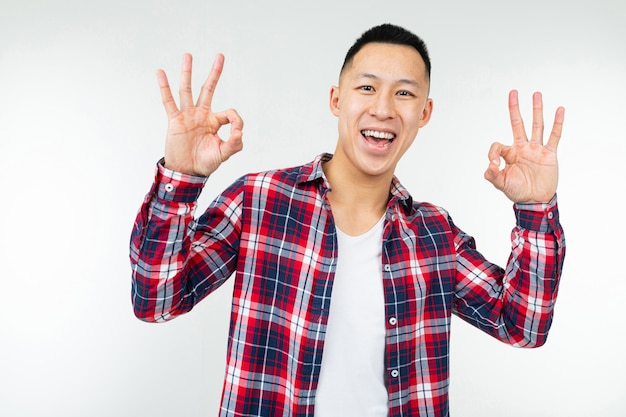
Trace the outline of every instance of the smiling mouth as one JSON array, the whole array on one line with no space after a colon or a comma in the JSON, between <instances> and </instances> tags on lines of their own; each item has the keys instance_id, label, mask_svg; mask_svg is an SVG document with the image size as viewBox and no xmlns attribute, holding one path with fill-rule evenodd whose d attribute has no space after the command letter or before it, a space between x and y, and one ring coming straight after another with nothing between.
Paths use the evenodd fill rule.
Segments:
<instances>
[{"instance_id":1,"label":"smiling mouth","mask_svg":"<svg viewBox=\"0 0 626 417\"><path fill-rule=\"evenodd\" d=\"M394 140L396 136L395 134L389 132L385 132L373 130L362 130L361 133L363 135L367 142L378 147L385 147L390 145Z\"/></svg>"}]
</instances>

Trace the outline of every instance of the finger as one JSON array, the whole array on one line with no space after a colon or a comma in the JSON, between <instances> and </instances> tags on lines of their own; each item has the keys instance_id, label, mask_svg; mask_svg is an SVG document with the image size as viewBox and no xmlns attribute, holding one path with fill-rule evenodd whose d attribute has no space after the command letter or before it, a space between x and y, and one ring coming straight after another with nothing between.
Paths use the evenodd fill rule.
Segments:
<instances>
[{"instance_id":1,"label":"finger","mask_svg":"<svg viewBox=\"0 0 626 417\"><path fill-rule=\"evenodd\" d=\"M222 126L229 125L237 129L242 130L244 124L243 120L236 110L231 109L220 112L211 113L214 121L210 123L212 128L214 132L217 132Z\"/></svg>"},{"instance_id":2,"label":"finger","mask_svg":"<svg viewBox=\"0 0 626 417\"><path fill-rule=\"evenodd\" d=\"M224 57L222 54L218 54L213 64L213 66L209 75L202 87L200 95L197 102L197 107L202 107L206 106L210 109L214 92L220 77L223 67L224 61Z\"/></svg>"},{"instance_id":3,"label":"finger","mask_svg":"<svg viewBox=\"0 0 626 417\"><path fill-rule=\"evenodd\" d=\"M488 156L490 163L490 168L493 164L494 169L499 169L500 164L502 155L506 147L500 143L494 142L491 146L488 152Z\"/></svg>"},{"instance_id":4,"label":"finger","mask_svg":"<svg viewBox=\"0 0 626 417\"><path fill-rule=\"evenodd\" d=\"M181 70L181 80L179 89L180 105L182 111L189 107L193 106L193 101L191 84L192 72L192 56L187 53L183 55Z\"/></svg>"},{"instance_id":5,"label":"finger","mask_svg":"<svg viewBox=\"0 0 626 417\"><path fill-rule=\"evenodd\" d=\"M504 145L495 141L489 149L488 156L490 162L488 167L484 174L484 178L491 182L497 189L503 190L505 178L504 170L506 169L506 165L512 163L515 158L514 147ZM500 169L501 161L504 160L505 166L502 170Z\"/></svg>"},{"instance_id":6,"label":"finger","mask_svg":"<svg viewBox=\"0 0 626 417\"><path fill-rule=\"evenodd\" d=\"M509 110L511 123L514 139L517 142L523 141L527 141L527 137L525 131L524 126L519 107L518 94L517 90L512 90L509 94Z\"/></svg>"},{"instance_id":7,"label":"finger","mask_svg":"<svg viewBox=\"0 0 626 417\"><path fill-rule=\"evenodd\" d=\"M543 133L544 129L543 110L542 96L540 92L535 92L533 95L533 121L531 137L531 141L543 144Z\"/></svg>"},{"instance_id":8,"label":"finger","mask_svg":"<svg viewBox=\"0 0 626 417\"><path fill-rule=\"evenodd\" d=\"M552 151L556 151L557 148L560 141L563 126L565 109L563 107L559 107L556 112L553 127L547 145L546 143L546 148Z\"/></svg>"},{"instance_id":9,"label":"finger","mask_svg":"<svg viewBox=\"0 0 626 417\"><path fill-rule=\"evenodd\" d=\"M230 136L228 141L222 143L222 160L225 161L233 155L243 149L242 132L241 130L237 130L231 126L231 131Z\"/></svg>"},{"instance_id":10,"label":"finger","mask_svg":"<svg viewBox=\"0 0 626 417\"><path fill-rule=\"evenodd\" d=\"M160 89L162 101L167 114L170 119L173 114L178 113L178 109L175 101L172 95L171 91L166 74L162 69L159 69L156 74Z\"/></svg>"},{"instance_id":11,"label":"finger","mask_svg":"<svg viewBox=\"0 0 626 417\"><path fill-rule=\"evenodd\" d=\"M490 163L484 174L484 178L490 182L498 189L502 189L504 186L504 174L499 168L499 164L494 162L493 160L490 160Z\"/></svg>"},{"instance_id":12,"label":"finger","mask_svg":"<svg viewBox=\"0 0 626 417\"><path fill-rule=\"evenodd\" d=\"M239 114L234 109L230 109L223 112L215 113L214 116L221 127L230 123L230 130L228 139L222 143L221 148L223 161L227 159L234 154L240 151L243 147L242 136L243 138L243 120Z\"/></svg>"},{"instance_id":13,"label":"finger","mask_svg":"<svg viewBox=\"0 0 626 417\"><path fill-rule=\"evenodd\" d=\"M492 144L489 150L488 155L489 161L489 165L487 169L484 174L484 178L493 184L497 189L499 184L502 180L498 179L502 176L500 172L501 152L503 147L503 145L497 142Z\"/></svg>"}]
</instances>

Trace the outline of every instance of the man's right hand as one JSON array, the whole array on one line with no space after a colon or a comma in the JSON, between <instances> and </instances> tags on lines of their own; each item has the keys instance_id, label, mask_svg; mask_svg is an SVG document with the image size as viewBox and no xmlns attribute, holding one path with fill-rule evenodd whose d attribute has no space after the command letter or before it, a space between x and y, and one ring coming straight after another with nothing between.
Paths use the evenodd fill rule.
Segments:
<instances>
[{"instance_id":1,"label":"man's right hand","mask_svg":"<svg viewBox=\"0 0 626 417\"><path fill-rule=\"evenodd\" d=\"M212 112L211 106L213 95L223 68L224 58L223 54L218 54L208 77L203 86L197 101L194 106L191 89L192 59L191 54L185 54L183 58L180 88L180 110L176 105L164 70L157 70L157 77L161 93L162 100L168 117L168 126L165 150L165 167L178 172L194 175L207 176L211 174L225 161L243 148L242 138L243 120L234 109L218 112ZM220 127L230 124L230 133L227 140L223 140L217 135Z\"/></svg>"}]
</instances>

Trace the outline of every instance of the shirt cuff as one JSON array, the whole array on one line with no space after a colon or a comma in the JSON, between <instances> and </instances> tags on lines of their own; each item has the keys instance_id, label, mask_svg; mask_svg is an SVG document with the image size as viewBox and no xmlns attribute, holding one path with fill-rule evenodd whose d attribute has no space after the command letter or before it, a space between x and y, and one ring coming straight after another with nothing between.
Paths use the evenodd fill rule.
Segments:
<instances>
[{"instance_id":1,"label":"shirt cuff","mask_svg":"<svg viewBox=\"0 0 626 417\"><path fill-rule=\"evenodd\" d=\"M171 202L182 203L194 203L199 197L208 177L191 175L177 172L164 167L164 159L158 160L155 177L156 195L158 199Z\"/></svg>"},{"instance_id":2,"label":"shirt cuff","mask_svg":"<svg viewBox=\"0 0 626 417\"><path fill-rule=\"evenodd\" d=\"M559 214L556 194L548 203L514 203L514 209L518 226L524 229L544 233L555 231L559 222Z\"/></svg>"}]
</instances>

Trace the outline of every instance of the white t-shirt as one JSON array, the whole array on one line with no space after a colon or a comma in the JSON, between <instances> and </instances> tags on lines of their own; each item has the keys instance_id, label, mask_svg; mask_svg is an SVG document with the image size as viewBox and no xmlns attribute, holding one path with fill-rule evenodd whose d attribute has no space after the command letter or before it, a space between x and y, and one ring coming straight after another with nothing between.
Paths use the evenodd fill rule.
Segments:
<instances>
[{"instance_id":1,"label":"white t-shirt","mask_svg":"<svg viewBox=\"0 0 626 417\"><path fill-rule=\"evenodd\" d=\"M338 230L338 262L332 290L329 318L326 332L320 377L315 402L315 417L384 417L388 415L388 395L385 384L385 318L382 276L382 238L384 222L384 216L374 227L364 234L355 237L349 236Z\"/></svg>"}]
</instances>

